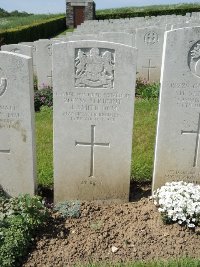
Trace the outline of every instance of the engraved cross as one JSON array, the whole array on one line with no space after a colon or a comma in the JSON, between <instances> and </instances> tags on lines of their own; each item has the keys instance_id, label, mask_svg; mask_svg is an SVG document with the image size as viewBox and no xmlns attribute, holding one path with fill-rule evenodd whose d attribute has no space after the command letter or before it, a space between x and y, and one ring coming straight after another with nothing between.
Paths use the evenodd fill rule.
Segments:
<instances>
[{"instance_id":1,"label":"engraved cross","mask_svg":"<svg viewBox=\"0 0 200 267\"><path fill-rule=\"evenodd\" d=\"M91 125L91 142L79 142L75 141L75 146L87 146L91 147L91 152L90 169L90 176L88 177L94 177L94 148L97 147L110 147L110 143L99 143L95 142L95 127L96 127L95 125Z\"/></svg>"},{"instance_id":2,"label":"engraved cross","mask_svg":"<svg viewBox=\"0 0 200 267\"><path fill-rule=\"evenodd\" d=\"M199 139L200 131L200 112L199 114L198 123L197 130L195 131L183 131L182 129L181 134L195 134L196 136L196 140L195 151L194 156L193 167L196 167L197 166L197 162L198 158L200 138Z\"/></svg>"},{"instance_id":3,"label":"engraved cross","mask_svg":"<svg viewBox=\"0 0 200 267\"><path fill-rule=\"evenodd\" d=\"M148 69L148 76L147 80L150 81L150 79L151 69L155 69L156 67L157 66L152 66L151 63L151 59L149 59L149 63L148 66L142 66L142 68L147 69Z\"/></svg>"}]
</instances>

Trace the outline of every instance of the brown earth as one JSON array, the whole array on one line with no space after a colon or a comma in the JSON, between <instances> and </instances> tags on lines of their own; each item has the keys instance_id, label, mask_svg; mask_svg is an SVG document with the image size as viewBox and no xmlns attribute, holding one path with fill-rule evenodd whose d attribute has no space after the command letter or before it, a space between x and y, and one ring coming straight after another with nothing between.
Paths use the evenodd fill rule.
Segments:
<instances>
[{"instance_id":1,"label":"brown earth","mask_svg":"<svg viewBox=\"0 0 200 267\"><path fill-rule=\"evenodd\" d=\"M149 185L138 186L134 184L130 200L132 201L126 204L104 205L86 203L82 203L81 208L81 215L79 219L62 219L57 214L53 214L51 219L46 227L39 233L35 243L25 262L22 267L39 267L72 266L76 263L101 262L128 262L138 260L148 260L190 257L200 258L200 236L198 231L194 232L176 224L170 225L164 225L156 208L152 202L148 197L150 194L150 189Z\"/></svg>"}]
</instances>

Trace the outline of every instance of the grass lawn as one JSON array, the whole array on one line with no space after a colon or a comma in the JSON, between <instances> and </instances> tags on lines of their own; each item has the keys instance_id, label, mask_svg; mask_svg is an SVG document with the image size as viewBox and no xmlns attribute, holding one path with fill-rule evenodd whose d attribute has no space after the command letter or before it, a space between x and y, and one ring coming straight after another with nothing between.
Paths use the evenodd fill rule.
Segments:
<instances>
[{"instance_id":1,"label":"grass lawn","mask_svg":"<svg viewBox=\"0 0 200 267\"><path fill-rule=\"evenodd\" d=\"M148 100L142 99L136 99L135 108L135 119L133 135L133 147L132 158L131 175L132 179L140 181L151 180L153 167L154 149L156 126L157 115L158 101L157 99ZM44 186L53 186L53 134L52 109L48 108L44 108L40 112L36 113L36 130L37 152L37 164L38 184Z\"/></svg>"},{"instance_id":2,"label":"grass lawn","mask_svg":"<svg viewBox=\"0 0 200 267\"><path fill-rule=\"evenodd\" d=\"M65 14L53 14L47 15L43 14L45 15L33 15L22 17L8 17L0 18L0 32L3 31L8 30L12 28L15 28L27 25L31 25L35 23L43 22L49 19L51 19L59 17Z\"/></svg>"},{"instance_id":3,"label":"grass lawn","mask_svg":"<svg viewBox=\"0 0 200 267\"><path fill-rule=\"evenodd\" d=\"M178 260L163 261L145 262L141 262L116 264L107 264L109 263L104 264L100 263L101 264L95 264L81 265L77 265L77 267L200 267L200 260L198 259L180 259Z\"/></svg>"}]
</instances>

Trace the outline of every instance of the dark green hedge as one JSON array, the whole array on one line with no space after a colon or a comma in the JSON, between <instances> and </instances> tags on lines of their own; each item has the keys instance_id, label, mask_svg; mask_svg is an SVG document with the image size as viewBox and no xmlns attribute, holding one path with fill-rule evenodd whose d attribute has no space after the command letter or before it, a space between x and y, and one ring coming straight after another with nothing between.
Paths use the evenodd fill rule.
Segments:
<instances>
[{"instance_id":1,"label":"dark green hedge","mask_svg":"<svg viewBox=\"0 0 200 267\"><path fill-rule=\"evenodd\" d=\"M184 15L187 13L196 12L200 12L200 4L199 7L191 7L177 8L171 9L173 8L159 9L149 9L141 11L133 10L130 9L122 10L121 11L118 9L117 13L114 9L109 11L98 11L96 15L96 19L98 20L111 19L128 18L135 17L156 16L167 15L174 15L172 14L179 15Z\"/></svg>"},{"instance_id":2,"label":"dark green hedge","mask_svg":"<svg viewBox=\"0 0 200 267\"><path fill-rule=\"evenodd\" d=\"M66 29L66 21L65 17L61 17L52 19L44 21L45 22L36 23L32 25L22 26L22 27L10 29L2 32L0 32L0 40L2 40L2 43L6 44L10 44L22 42L36 41L34 40L49 38Z\"/></svg>"}]
</instances>

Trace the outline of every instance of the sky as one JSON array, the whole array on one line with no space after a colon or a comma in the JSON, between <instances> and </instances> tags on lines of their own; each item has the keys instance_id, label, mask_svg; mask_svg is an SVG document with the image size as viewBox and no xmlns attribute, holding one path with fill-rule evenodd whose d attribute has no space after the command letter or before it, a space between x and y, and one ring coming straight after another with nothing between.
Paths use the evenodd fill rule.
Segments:
<instances>
[{"instance_id":1,"label":"sky","mask_svg":"<svg viewBox=\"0 0 200 267\"><path fill-rule=\"evenodd\" d=\"M25 11L29 13L61 13L65 13L65 9L66 3L65 5L66 0L0 0L0 8L2 8L10 12L14 10ZM199 0L95 0L97 10L98 9L114 8L118 7L139 6L151 5L162 4L172 4L183 3L185 2L190 3L199 2Z\"/></svg>"}]
</instances>

